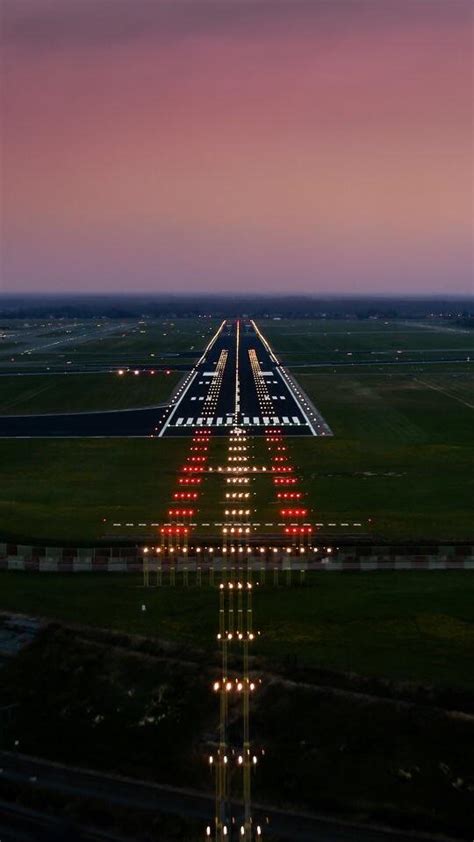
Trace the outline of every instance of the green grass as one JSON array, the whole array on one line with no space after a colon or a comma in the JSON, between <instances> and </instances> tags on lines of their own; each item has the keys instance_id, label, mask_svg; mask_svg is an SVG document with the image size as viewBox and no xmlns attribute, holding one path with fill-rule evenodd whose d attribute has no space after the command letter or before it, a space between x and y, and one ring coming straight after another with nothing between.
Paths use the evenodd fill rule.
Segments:
<instances>
[{"instance_id":1,"label":"green grass","mask_svg":"<svg viewBox=\"0 0 474 842\"><path fill-rule=\"evenodd\" d=\"M143 324L129 323L122 332L97 339L93 337L89 341L76 344L72 343L66 352L69 358L74 362L88 361L92 359L113 360L118 363L129 358L153 360L163 354L176 354L183 353L190 354L189 358L198 357L218 328L218 320L178 319L174 320L150 320Z\"/></svg>"},{"instance_id":2,"label":"green grass","mask_svg":"<svg viewBox=\"0 0 474 842\"><path fill-rule=\"evenodd\" d=\"M277 353L283 352L299 382L332 428L335 437L323 440L295 439L291 442L294 463L299 466L318 522L362 522L364 530L382 539L470 540L474 538L473 510L474 496L474 370L468 362L426 364L422 361L458 356L474 344L472 333L441 325L388 321L320 320L295 320L260 323ZM306 359L314 361L331 358L345 365L336 367L297 367ZM381 367L382 360L416 358L417 364ZM363 358L372 361L368 366L357 365ZM331 529L336 537L342 531Z\"/></svg>"},{"instance_id":3,"label":"green grass","mask_svg":"<svg viewBox=\"0 0 474 842\"><path fill-rule=\"evenodd\" d=\"M198 357L217 329L220 322L216 319L181 318L173 320L152 318L139 321L135 319L106 319L97 323L93 320L71 321L66 320L56 325L47 325L43 322L15 320L6 328L7 337L1 342L8 342L3 351L0 343L0 364L9 371L13 364L16 370L28 370L29 366L63 364L68 361L72 366L87 363L100 363L111 365L163 362L183 354L190 360ZM9 362L12 355L16 363Z\"/></svg>"},{"instance_id":4,"label":"green grass","mask_svg":"<svg viewBox=\"0 0 474 842\"><path fill-rule=\"evenodd\" d=\"M178 440L145 439L141 440L58 440L0 441L0 462L2 466L2 483L0 487L0 529L3 534L18 538L52 541L94 541L111 531L111 522L125 520L129 521L155 520L169 502L169 493L175 472L181 460L182 442Z\"/></svg>"},{"instance_id":5,"label":"green grass","mask_svg":"<svg viewBox=\"0 0 474 842\"><path fill-rule=\"evenodd\" d=\"M474 642L474 574L469 572L389 573L355 574L312 574L307 586L256 588L254 600L255 627L262 631L255 652L276 661L296 658L300 667L315 666L395 679L456 686L474 689L474 674L471 668ZM162 638L209 648L214 646L216 611L216 591L207 587L186 589L166 587L143 591L140 576L109 574L40 574L4 572L0 576L0 608ZM148 611L140 610L145 603Z\"/></svg>"},{"instance_id":6,"label":"green grass","mask_svg":"<svg viewBox=\"0 0 474 842\"><path fill-rule=\"evenodd\" d=\"M0 415L58 412L77 412L95 410L123 409L156 405L167 400L172 390L181 378L176 372L166 375L163 371L152 375L141 374L137 376L129 372L123 376L111 373L95 374L78 374L7 376L1 378Z\"/></svg>"},{"instance_id":7,"label":"green grass","mask_svg":"<svg viewBox=\"0 0 474 842\"><path fill-rule=\"evenodd\" d=\"M334 437L326 440L293 440L292 447L296 463L303 466L311 501L319 513L319 520L372 520L372 531L386 538L473 539L472 511L474 498L474 410L459 401L474 402L474 381L470 372L423 373L421 382L410 374L382 376L345 373L299 375L299 381L333 429Z\"/></svg>"},{"instance_id":8,"label":"green grass","mask_svg":"<svg viewBox=\"0 0 474 842\"><path fill-rule=\"evenodd\" d=\"M405 322L395 322L342 320L338 321L314 320L287 321L260 321L259 326L285 362L348 362L352 357L353 361L383 362L392 361L451 359L466 358L474 354L474 336L471 332L438 326L432 329Z\"/></svg>"}]
</instances>

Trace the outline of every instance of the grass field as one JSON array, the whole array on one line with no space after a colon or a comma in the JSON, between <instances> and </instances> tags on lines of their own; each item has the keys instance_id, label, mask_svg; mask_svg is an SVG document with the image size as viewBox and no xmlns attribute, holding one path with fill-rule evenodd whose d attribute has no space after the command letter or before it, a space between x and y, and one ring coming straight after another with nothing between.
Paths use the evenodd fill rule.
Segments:
<instances>
[{"instance_id":1,"label":"grass field","mask_svg":"<svg viewBox=\"0 0 474 842\"><path fill-rule=\"evenodd\" d=\"M409 681L474 688L474 674L471 668L474 642L474 574L468 572L412 573L388 573L355 574L311 574L308 585L276 588L269 586L256 589L254 601L255 628L262 631L254 652L281 663L289 658L301 667L320 667ZM182 642L214 651L217 616L216 591L209 588L169 588L142 590L140 577L128 574L44 574L4 572L0 576L0 610L10 610L86 624ZM140 610L144 602L148 611Z\"/></svg>"},{"instance_id":2,"label":"grass field","mask_svg":"<svg viewBox=\"0 0 474 842\"><path fill-rule=\"evenodd\" d=\"M330 362L336 363L359 362L382 363L426 360L431 361L457 359L466 359L474 356L474 337L471 331L438 325L376 320L325 320L310 320L260 321L259 326L285 363L298 365L311 363L318 364Z\"/></svg>"},{"instance_id":3,"label":"grass field","mask_svg":"<svg viewBox=\"0 0 474 842\"><path fill-rule=\"evenodd\" d=\"M381 540L474 540L474 370L469 362L426 364L425 351L445 347L456 353L456 343L472 344L471 333L442 325L370 321L295 320L276 322L267 320L260 323L276 350L301 348L300 363L306 354L311 362L300 368L295 362L294 373L334 431L332 439L289 439L294 464L301 472L314 522L339 524L326 530L334 540L345 533L340 523L360 521L362 530ZM1 441L0 531L4 536L51 541L95 541L110 535L112 521L153 522L163 519L179 465L188 445L184 440L107 442L103 441ZM161 402L178 375L135 376L77 375L37 377L1 378L0 412L11 413L130 407ZM128 324L125 335L115 334L77 344L77 353L118 363L119 350L138 354L149 360L152 353L190 353L199 352L217 325L212 320L178 319ZM379 359L366 366L347 362L339 366L316 365L313 356L338 347L342 338L345 348L362 349L367 356L382 345L392 353L397 344L416 349L420 359L416 365L383 366ZM256 490L257 520L274 522L276 511L271 482L258 479L251 487ZM223 490L210 480L200 501L201 521L217 520ZM211 464L217 465L222 458L222 443L213 442ZM266 452L261 440L254 441L256 463ZM130 537L125 530L115 532L117 539ZM46 328L57 334L57 325Z\"/></svg>"},{"instance_id":4,"label":"grass field","mask_svg":"<svg viewBox=\"0 0 474 842\"><path fill-rule=\"evenodd\" d=\"M137 407L153 406L167 400L181 376L174 372L167 374L158 371L155 375L143 374L136 376L131 372L123 376L111 373L95 374L77 374L5 376L0 379L0 415L58 412L77 412L95 410L125 409Z\"/></svg>"},{"instance_id":5,"label":"grass field","mask_svg":"<svg viewBox=\"0 0 474 842\"><path fill-rule=\"evenodd\" d=\"M134 319L107 319L97 322L90 320L66 320L54 325L36 321L13 320L8 327L3 327L3 338L0 345L0 366L10 371L13 357L15 370L27 370L30 365L50 365L67 363L73 367L88 364L118 365L128 363L159 363L182 354L191 361L198 356L217 329L220 320L214 319L185 318L177 319L144 319L140 320Z\"/></svg>"},{"instance_id":6,"label":"grass field","mask_svg":"<svg viewBox=\"0 0 474 842\"><path fill-rule=\"evenodd\" d=\"M377 534L398 539L431 537L468 539L473 537L474 467L474 374L469 371L411 372L383 375L361 371L298 374L299 381L331 426L335 437L324 440L292 440L296 463L304 465L313 504L320 512L321 520L372 519L372 527Z\"/></svg>"},{"instance_id":7,"label":"grass field","mask_svg":"<svg viewBox=\"0 0 474 842\"><path fill-rule=\"evenodd\" d=\"M17 538L59 541L75 540L88 541L100 539L114 520L154 520L162 514L163 508L169 501L163 489L170 487L181 458L182 442L145 439L116 441L117 440L36 440L22 441L0 440L0 458L2 478L0 489L0 521L2 533Z\"/></svg>"},{"instance_id":8,"label":"grass field","mask_svg":"<svg viewBox=\"0 0 474 842\"><path fill-rule=\"evenodd\" d=\"M292 448L295 463L302 468L310 498L321 522L361 521L374 534L386 539L473 539L474 532L474 367L465 359L474 345L473 333L443 324L332 320L292 320L260 323L277 354L281 353L301 385L333 429L334 437L326 440L293 439ZM338 361L336 368L321 364L322 359ZM462 352L464 362L454 363L451 357ZM400 364L410 358L416 359L416 364ZM370 361L370 365L356 365L364 360Z\"/></svg>"}]
</instances>

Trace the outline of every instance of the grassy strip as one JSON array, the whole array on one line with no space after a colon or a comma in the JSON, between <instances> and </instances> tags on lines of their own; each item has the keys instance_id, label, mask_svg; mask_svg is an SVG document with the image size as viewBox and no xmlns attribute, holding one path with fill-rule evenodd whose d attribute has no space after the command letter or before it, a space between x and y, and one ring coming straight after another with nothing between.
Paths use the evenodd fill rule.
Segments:
<instances>
[{"instance_id":1,"label":"grassy strip","mask_svg":"<svg viewBox=\"0 0 474 842\"><path fill-rule=\"evenodd\" d=\"M166 401L180 378L178 373L167 374L160 372L153 375L145 375L135 376L132 372L122 376L113 373L95 374L69 374L10 377L3 377L1 381L0 414L7 415L59 412L79 412L95 410L125 409L153 405Z\"/></svg>"},{"instance_id":2,"label":"grassy strip","mask_svg":"<svg viewBox=\"0 0 474 842\"><path fill-rule=\"evenodd\" d=\"M312 574L306 586L258 587L255 596L255 626L263 631L254 651L277 662L290 662L301 667L321 667L395 679L474 689L474 677L471 666L474 637L474 574L468 572L412 573ZM212 648L216 630L216 593L209 587L142 589L140 576L113 574L40 574L4 572L0 576L0 608L69 621L79 621L92 625Z\"/></svg>"}]
</instances>

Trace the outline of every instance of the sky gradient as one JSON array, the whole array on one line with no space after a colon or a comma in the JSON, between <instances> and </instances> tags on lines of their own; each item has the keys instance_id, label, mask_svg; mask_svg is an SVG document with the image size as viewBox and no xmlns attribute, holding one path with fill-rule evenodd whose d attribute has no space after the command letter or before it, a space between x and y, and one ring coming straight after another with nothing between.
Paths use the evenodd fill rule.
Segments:
<instances>
[{"instance_id":1,"label":"sky gradient","mask_svg":"<svg viewBox=\"0 0 474 842\"><path fill-rule=\"evenodd\" d=\"M0 289L5 292L281 292L410 294L473 293L472 152L472 3L466 0L182 0L3 0L2 180Z\"/></svg>"}]
</instances>

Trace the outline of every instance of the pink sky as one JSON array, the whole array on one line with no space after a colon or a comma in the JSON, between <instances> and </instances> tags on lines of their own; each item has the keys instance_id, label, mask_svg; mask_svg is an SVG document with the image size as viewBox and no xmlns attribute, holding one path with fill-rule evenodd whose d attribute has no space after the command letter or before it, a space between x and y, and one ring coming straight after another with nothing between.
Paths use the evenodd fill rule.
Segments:
<instances>
[{"instance_id":1,"label":"pink sky","mask_svg":"<svg viewBox=\"0 0 474 842\"><path fill-rule=\"evenodd\" d=\"M6 291L164 292L237 291L329 293L473 293L472 164L472 6L469 0L178 0L3 0L4 19L1 290Z\"/></svg>"}]
</instances>

